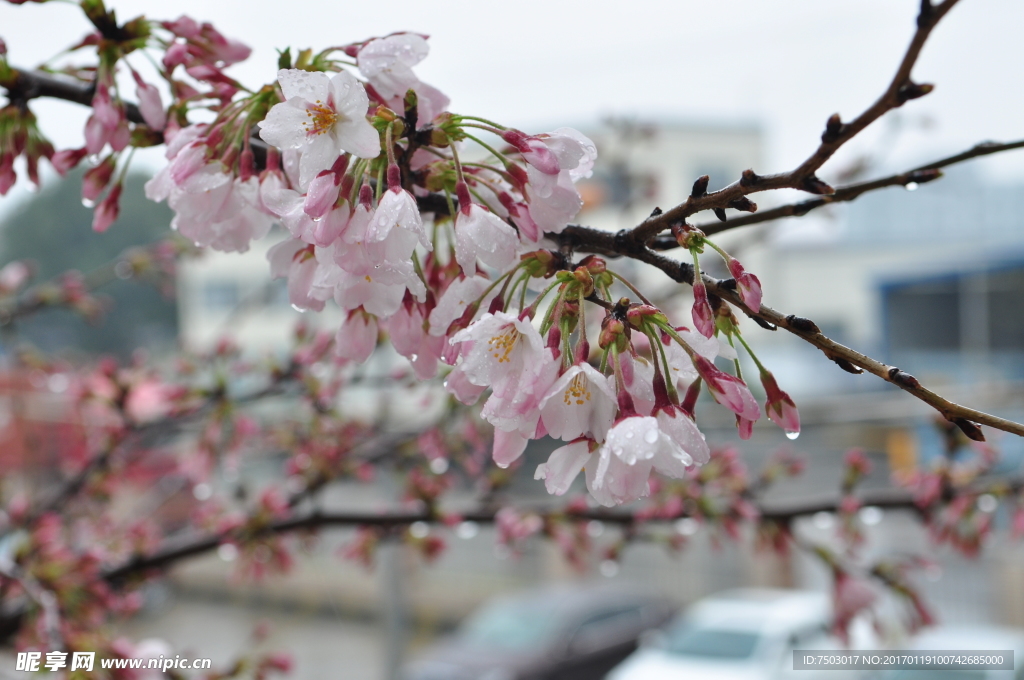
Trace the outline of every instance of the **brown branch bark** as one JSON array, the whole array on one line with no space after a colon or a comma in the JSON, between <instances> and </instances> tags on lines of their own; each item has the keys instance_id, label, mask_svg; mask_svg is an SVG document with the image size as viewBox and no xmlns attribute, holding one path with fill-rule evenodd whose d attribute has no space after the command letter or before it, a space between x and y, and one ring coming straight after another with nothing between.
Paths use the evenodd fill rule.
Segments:
<instances>
[{"instance_id":1,"label":"brown branch bark","mask_svg":"<svg viewBox=\"0 0 1024 680\"><path fill-rule=\"evenodd\" d=\"M815 172L843 145L884 114L903 105L906 101L925 95L933 88L929 85L917 85L911 81L911 71L930 33L942 18L960 0L946 0L937 6L924 1L917 22L917 29L895 75L886 90L870 107L849 123L842 123L837 114L828 121L819 146L800 166L789 172L760 176L751 171L746 171L741 179L718 191L710 193L696 190L685 202L657 215L653 215L632 230L630 237L640 243L646 244L674 223L682 223L692 215L705 210L740 207L745 196L762 191L787 188L798 189L817 194L832 194L833 189L816 178ZM754 212L757 205L750 204L742 209Z\"/></svg>"},{"instance_id":2,"label":"brown branch bark","mask_svg":"<svg viewBox=\"0 0 1024 680\"><path fill-rule=\"evenodd\" d=\"M964 152L935 161L904 172L873 180L855 183L836 188L833 194L781 206L768 210L732 218L722 222L713 222L695 225L707 235L720 233L731 229L793 216L802 216L815 209L829 204L852 201L868 192L894 186L905 186L911 183L922 183L938 179L941 175L928 173L971 159L1002 152L1024 148L1024 139L1008 143L982 142ZM666 238L654 241L651 246L656 249L671 249L679 247L675 240Z\"/></svg>"},{"instance_id":3,"label":"brown branch bark","mask_svg":"<svg viewBox=\"0 0 1024 680\"><path fill-rule=\"evenodd\" d=\"M843 123L837 114L830 118L818 147L796 170L762 177L748 170L739 181L709 195L697 186L687 201L665 212L655 214L636 227L613 235L579 226L569 226L555 238L566 248L613 256L623 255L656 266L676 281L693 284L693 268L660 255L650 248L670 248L669 242L654 240L658 233L700 211L735 207L755 212L756 206L744 198L749 194L773 189L794 188L824 195L820 198L782 207L754 216L735 218L715 228L705 225L706 234L780 217L801 214L831 202L852 200L867 191L927 179L923 173L972 158L1024 146L1024 141L1000 145L981 144L968 151L898 175L843 187L838 192L817 179L815 173L844 144L887 112L931 91L931 85L916 85L911 79L912 70L932 30L959 0L946 0L934 6L930 0L922 0L917 28L892 80L879 98L851 122ZM972 437L982 437L974 422L1024 436L1024 426L956 404L921 386L913 376L839 344L820 333L812 321L782 314L764 305L760 310L746 310L729 281L719 281L703 276L710 292L740 307L761 325L773 329L781 326L822 350L827 357L851 372L867 371L924 400ZM16 71L14 82L1 83L12 97L51 96L89 105L92 97L92 84L78 83L39 72ZM421 199L421 209L442 214L447 213L447 204L436 197ZM142 120L136 107L128 114L131 120Z\"/></svg>"},{"instance_id":4,"label":"brown branch bark","mask_svg":"<svg viewBox=\"0 0 1024 680\"><path fill-rule=\"evenodd\" d=\"M1019 435L1024 437L1024 425L954 403L921 385L917 379L894 366L889 366L866 355L836 342L821 333L816 324L808 319L782 313L763 304L758 311L746 308L735 288L735 281L731 279L719 280L706 275L701 276L709 292L736 306L761 325L772 330L781 327L820 349L830 359L846 370L856 373L866 371L900 388L927 403L973 438L984 438L972 422ZM580 226L570 226L556 237L560 243L572 250L581 250L602 254L623 255L654 266L676 281L692 285L694 274L692 265L675 261L636 242L626 230L614 234Z\"/></svg>"},{"instance_id":5,"label":"brown branch bark","mask_svg":"<svg viewBox=\"0 0 1024 680\"><path fill-rule=\"evenodd\" d=\"M314 512L298 517L271 522L255 531L249 530L248 537L286 533L329 527L373 527L390 530L403 528L417 522L440 524L443 520L435 513L424 510L385 513L335 512ZM104 578L111 583L122 582L130 577L164 569L179 561L211 551L227 540L238 538L238 534L231 531L187 540L175 546L168 546L148 555L141 555L104 572ZM645 523L663 523L693 516L689 511L651 518L639 517L632 511L601 509L573 510L542 508L534 510L522 508L523 512L536 514L546 519L566 519L574 521L598 521L621 526L629 526ZM759 503L760 520L786 524L797 518L823 512L838 512L841 500L833 497L800 500L769 504ZM898 488L861 490L856 495L862 506L873 506L885 509L921 510L910 491ZM487 508L459 514L462 521L490 524L495 521L497 509ZM1011 493L1024 486L1024 479L998 483L1004 491Z\"/></svg>"}]
</instances>

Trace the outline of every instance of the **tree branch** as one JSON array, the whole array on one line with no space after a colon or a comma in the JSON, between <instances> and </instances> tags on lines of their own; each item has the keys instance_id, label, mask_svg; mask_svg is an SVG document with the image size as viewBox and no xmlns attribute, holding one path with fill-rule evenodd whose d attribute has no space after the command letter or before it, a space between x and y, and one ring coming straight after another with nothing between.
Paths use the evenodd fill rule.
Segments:
<instances>
[{"instance_id":1,"label":"tree branch","mask_svg":"<svg viewBox=\"0 0 1024 680\"><path fill-rule=\"evenodd\" d=\"M842 123L837 113L829 119L819 147L800 166L789 172L760 177L748 169L741 179L718 191L709 193L696 189L685 202L657 215L653 215L632 230L630 237L643 244L650 242L655 236L675 223L683 223L690 216L701 211L733 207L754 212L757 206L743 199L749 194L768 190L788 188L798 189L817 194L832 194L834 190L816 177L815 172L843 145L884 114L903 105L906 101L926 95L933 86L914 84L910 78L912 69L926 40L941 18L959 1L946 0L937 6L925 2L917 21L918 27L895 75L885 92L870 107L849 123Z\"/></svg>"},{"instance_id":2,"label":"tree branch","mask_svg":"<svg viewBox=\"0 0 1024 680\"><path fill-rule=\"evenodd\" d=\"M895 186L905 186L911 183L923 183L938 179L942 175L929 173L964 161L1006 151L1024 148L1024 139L1008 143L982 142L968 150L918 167L904 172L873 180L854 183L837 188L833 194L781 206L752 214L735 217L722 222L714 222L695 225L707 235L723 232L731 229L793 216L802 216L817 208L833 203L850 202L864 194L878 189ZM674 238L659 238L652 242L652 248L669 250L680 247Z\"/></svg>"},{"instance_id":3,"label":"tree branch","mask_svg":"<svg viewBox=\"0 0 1024 680\"><path fill-rule=\"evenodd\" d=\"M784 314L764 305L758 310L750 310L743 303L735 288L735 281L731 279L718 280L703 273L702 278L709 292L736 306L762 326L771 330L781 327L820 349L830 359L849 372L856 373L867 371L904 390L933 407L973 439L983 440L983 435L973 423L977 423L1015 434L1024 436L1024 425L953 403L921 385L917 379L894 366L887 365L832 340L823 334L814 322L805 318ZM615 234L581 226L569 226L560 234L551 236L570 249L625 256L644 262L658 268L675 281L692 285L694 273L692 265L675 261L637 243L626 229Z\"/></svg>"},{"instance_id":4,"label":"tree branch","mask_svg":"<svg viewBox=\"0 0 1024 680\"><path fill-rule=\"evenodd\" d=\"M69 274L77 274L77 272L69 271L38 284L33 285L20 294L0 299L0 328L19 318L47 308L71 303L84 292L89 293L118 279L140 279L149 274L159 273L158 263L161 249L172 248L176 257L184 250L182 239L165 239L145 246L129 248L113 259L82 275L81 287L69 292L64 284Z\"/></svg>"},{"instance_id":5,"label":"tree branch","mask_svg":"<svg viewBox=\"0 0 1024 680\"><path fill-rule=\"evenodd\" d=\"M271 522L255 530L251 528L241 530L248 538L328 527L375 527L388 530L403 528L418 522L433 524L444 523L444 518L428 510L385 513L329 512L315 511L303 516ZM239 537L238 530L188 540L176 546L168 546L148 555L139 555L120 565L109 569L102 575L108 582L117 583L149 571L165 569L179 561L211 551L222 543ZM581 521L597 521L626 527L643 523L664 523L695 516L689 511L648 517L626 510L593 509L577 510L542 508L534 510L522 508L523 512L539 515L543 519ZM759 520L786 524L799 517L840 510L841 500L834 498L816 498L770 504L758 503ZM899 488L861 490L856 495L862 506L873 506L885 509L906 509L921 511L910 491ZM461 520L484 524L495 523L497 509L485 508L457 515ZM1011 493L1024 487L1024 480L999 481L1000 487Z\"/></svg>"}]
</instances>

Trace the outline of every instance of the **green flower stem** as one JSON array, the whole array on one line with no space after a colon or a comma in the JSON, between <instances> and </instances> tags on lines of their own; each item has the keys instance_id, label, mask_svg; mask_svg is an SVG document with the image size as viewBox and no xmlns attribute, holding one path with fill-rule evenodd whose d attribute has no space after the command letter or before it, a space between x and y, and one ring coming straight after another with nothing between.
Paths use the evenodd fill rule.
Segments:
<instances>
[{"instance_id":1,"label":"green flower stem","mask_svg":"<svg viewBox=\"0 0 1024 680\"><path fill-rule=\"evenodd\" d=\"M765 373L769 372L760 361L748 344L743 338L741 334L737 331L735 335L756 365L761 373ZM732 341L730 335L730 344Z\"/></svg>"},{"instance_id":2,"label":"green flower stem","mask_svg":"<svg viewBox=\"0 0 1024 680\"><path fill-rule=\"evenodd\" d=\"M662 375L670 397L674 403L679 404L679 396L671 375L671 368L668 362L667 353L661 340L658 335L656 325L652 329L652 324L645 322L643 325L643 331L647 336L651 344L652 350L652 358L655 369L656 375ZM659 368L659 364L664 365L664 372Z\"/></svg>"},{"instance_id":3,"label":"green flower stem","mask_svg":"<svg viewBox=\"0 0 1024 680\"><path fill-rule=\"evenodd\" d=\"M453 118L458 122L465 120L475 121L489 125L501 131L505 130L505 127L497 123L481 117L464 115L457 115Z\"/></svg>"},{"instance_id":4,"label":"green flower stem","mask_svg":"<svg viewBox=\"0 0 1024 680\"><path fill-rule=\"evenodd\" d=\"M646 297L629 281L614 271L607 270L609 274L629 288L643 303L652 306L656 306Z\"/></svg>"},{"instance_id":5,"label":"green flower stem","mask_svg":"<svg viewBox=\"0 0 1024 680\"><path fill-rule=\"evenodd\" d=\"M495 149L475 136L468 133L464 133L467 138L472 140L489 152L499 160L507 167L510 163L506 156Z\"/></svg>"},{"instance_id":6,"label":"green flower stem","mask_svg":"<svg viewBox=\"0 0 1024 680\"><path fill-rule=\"evenodd\" d=\"M535 314L536 310L540 303L556 286L561 285L561 282L556 280L549 285L541 292L530 306L530 314L531 318Z\"/></svg>"},{"instance_id":7,"label":"green flower stem","mask_svg":"<svg viewBox=\"0 0 1024 680\"><path fill-rule=\"evenodd\" d=\"M552 324L557 309L560 308L568 287L568 284L563 284L563 286L555 300L545 313L545 316L541 326L540 333L542 337L549 331Z\"/></svg>"}]
</instances>

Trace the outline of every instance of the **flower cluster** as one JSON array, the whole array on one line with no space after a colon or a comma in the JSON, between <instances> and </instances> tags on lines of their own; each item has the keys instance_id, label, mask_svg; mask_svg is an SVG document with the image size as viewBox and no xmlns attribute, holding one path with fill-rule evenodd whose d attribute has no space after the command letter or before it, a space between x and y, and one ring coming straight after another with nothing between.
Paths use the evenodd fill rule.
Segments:
<instances>
[{"instance_id":1,"label":"flower cluster","mask_svg":"<svg viewBox=\"0 0 1024 680\"><path fill-rule=\"evenodd\" d=\"M227 76L224 70L249 56L249 48L187 17L161 22L136 19L120 28L98 1L86 10L98 32L83 44L95 46L100 59L84 147L54 154L54 165L64 172L88 155L94 162L85 174L82 197L97 206L94 229L106 229L114 220L131 148L165 142L167 164L146 186L146 195L173 208L172 227L198 246L243 253L280 223L288 235L267 251L272 276L286 278L289 300L296 309L321 311L331 300L346 313L333 342L338 362L363 362L372 354L383 332L421 380L444 373L446 389L467 405L489 390L481 415L495 427L493 457L502 468L519 458L529 440L547 435L565 442L537 472L551 493L564 494L582 469L592 496L606 506L647 496L653 471L675 478L708 460L709 450L693 418L701 389L735 413L740 434L747 438L762 412L742 377L735 345L737 338L757 364L767 396L766 414L792 435L800 430L795 407L746 344L726 303L709 297L698 275L695 285L694 330L672 324L629 283L595 256L573 263L548 240L563 231L584 204L575 183L591 174L598 154L594 142L570 127L533 135L484 118L451 113L446 95L417 77L413 68L428 55L427 37L414 33L399 33L320 51L282 52L276 82L251 91ZM687 224L675 228L676 239L695 257L708 245L724 256L746 307L760 307L761 284L741 264ZM159 49L158 72L171 96L168 107L134 63L136 52ZM159 415L159 396L144 384L137 389L135 421ZM139 109L130 116L117 79L119 71L131 74ZM600 327L588 328L587 305L601 307ZM189 112L207 108L206 123L189 122ZM620 285L643 301L615 300ZM728 373L715 365L718 356L736 368ZM587 334L599 336L593 357Z\"/></svg>"}]
</instances>

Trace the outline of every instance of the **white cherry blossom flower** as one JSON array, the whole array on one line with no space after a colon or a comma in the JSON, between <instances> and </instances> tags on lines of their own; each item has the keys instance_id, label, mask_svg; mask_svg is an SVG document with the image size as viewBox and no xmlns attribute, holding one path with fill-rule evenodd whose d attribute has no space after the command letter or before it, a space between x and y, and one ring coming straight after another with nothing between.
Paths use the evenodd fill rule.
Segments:
<instances>
[{"instance_id":1,"label":"white cherry blossom flower","mask_svg":"<svg viewBox=\"0 0 1024 680\"><path fill-rule=\"evenodd\" d=\"M467 210L460 208L455 221L456 253L456 260L468 277L476 273L478 259L487 265L502 271L514 262L519 241L516 231L499 217L478 204L471 204Z\"/></svg>"},{"instance_id":2,"label":"white cherry blossom flower","mask_svg":"<svg viewBox=\"0 0 1024 680\"><path fill-rule=\"evenodd\" d=\"M358 51L357 60L360 71L390 108L401 113L404 109L403 101L407 90L412 89L417 93L418 127L423 127L449 106L449 98L435 88L419 80L411 69L428 55L429 47L425 38L416 34L404 33L371 40Z\"/></svg>"},{"instance_id":3,"label":"white cherry blossom flower","mask_svg":"<svg viewBox=\"0 0 1024 680\"><path fill-rule=\"evenodd\" d=\"M461 364L451 371L444 382L445 389L459 401L466 405L474 405L478 400L480 395L486 390L485 386L476 385L469 381L465 374Z\"/></svg>"},{"instance_id":4,"label":"white cherry blossom flower","mask_svg":"<svg viewBox=\"0 0 1024 680\"><path fill-rule=\"evenodd\" d=\"M436 336L444 336L453 322L461 317L469 305L481 297L492 282L481 276L468 276L452 282L438 300L437 304L429 315L429 334ZM486 300L481 301L482 308L499 292L496 286Z\"/></svg>"},{"instance_id":5,"label":"white cherry blossom flower","mask_svg":"<svg viewBox=\"0 0 1024 680\"><path fill-rule=\"evenodd\" d=\"M271 274L274 278L287 277L289 300L294 307L301 310L311 309L318 312L324 308L324 302L313 295L313 281L317 268L317 263L311 246L297 239L289 239L274 246L266 253L271 266Z\"/></svg>"},{"instance_id":6,"label":"white cherry blossom flower","mask_svg":"<svg viewBox=\"0 0 1024 680\"><path fill-rule=\"evenodd\" d=\"M491 387L501 393L504 383L510 379L517 379L528 371L528 367L541 365L548 351L539 333L530 322L515 315L500 311L486 314L467 328L455 334L451 340L452 344L463 343L463 370L468 380L474 384Z\"/></svg>"},{"instance_id":7,"label":"white cherry blossom flower","mask_svg":"<svg viewBox=\"0 0 1024 680\"><path fill-rule=\"evenodd\" d=\"M540 357L540 361L527 366L522 374L511 376L492 388L492 394L485 404L481 413L482 417L498 429L506 431L518 431L522 436L530 438L537 436L541 415L541 402L549 392L558 375L560 361L551 354L550 350L545 350Z\"/></svg>"},{"instance_id":8,"label":"white cherry blossom flower","mask_svg":"<svg viewBox=\"0 0 1024 680\"><path fill-rule=\"evenodd\" d=\"M675 479L681 477L696 460L707 460L709 453L701 433L687 416L673 408L660 411L657 416L634 416L623 418L608 431L606 441L593 454L586 466L587 486L594 498L600 503L607 506L634 501L649 494L648 478L653 469Z\"/></svg>"},{"instance_id":9,"label":"white cherry blossom flower","mask_svg":"<svg viewBox=\"0 0 1024 680\"><path fill-rule=\"evenodd\" d=\"M585 361L572 366L555 382L541 401L540 406L542 418L549 435L569 442L582 436L587 436L597 440L603 440L614 419L618 407L611 377L602 374Z\"/></svg>"},{"instance_id":10,"label":"white cherry blossom flower","mask_svg":"<svg viewBox=\"0 0 1024 680\"><path fill-rule=\"evenodd\" d=\"M268 173L261 183L259 197L262 205L266 211L278 218L293 236L308 243L314 243L313 235L317 224L304 210L304 196L288 186L280 173Z\"/></svg>"},{"instance_id":11,"label":"white cherry blossom flower","mask_svg":"<svg viewBox=\"0 0 1024 680\"><path fill-rule=\"evenodd\" d=\"M380 154L380 137L366 118L369 101L363 85L351 74L343 71L330 76L322 72L311 72L295 69L282 69L277 75L286 101L275 105L260 124L260 136L266 142L282 149L296 149L300 151L300 186L306 186L321 171L330 168L341 153L348 152L363 158L374 158Z\"/></svg>"},{"instance_id":12,"label":"white cherry blossom flower","mask_svg":"<svg viewBox=\"0 0 1024 680\"><path fill-rule=\"evenodd\" d=\"M168 204L176 213L171 226L196 244L227 252L246 252L252 240L261 238L269 232L273 219L259 209L259 183L255 175L245 180L227 174L220 163L211 163L187 179L182 185L174 187L169 195Z\"/></svg>"},{"instance_id":13,"label":"white cherry blossom flower","mask_svg":"<svg viewBox=\"0 0 1024 680\"><path fill-rule=\"evenodd\" d=\"M390 189L385 191L368 225L365 239L371 255L389 262L409 260L417 242L429 251L432 247L424 226L415 198L407 191L400 189Z\"/></svg>"},{"instance_id":14,"label":"white cherry blossom flower","mask_svg":"<svg viewBox=\"0 0 1024 680\"><path fill-rule=\"evenodd\" d=\"M575 478L588 462L592 461L592 454L597 448L597 443L587 439L579 439L559 448L552 452L547 462L539 465L535 473L535 479L544 481L547 492L554 495L563 495L567 492Z\"/></svg>"},{"instance_id":15,"label":"white cherry blossom flower","mask_svg":"<svg viewBox=\"0 0 1024 680\"><path fill-rule=\"evenodd\" d=\"M339 328L335 338L335 354L339 357L361 363L365 362L373 352L376 346L378 335L378 326L376 317L357 310L353 310Z\"/></svg>"},{"instance_id":16,"label":"white cherry blossom flower","mask_svg":"<svg viewBox=\"0 0 1024 680\"><path fill-rule=\"evenodd\" d=\"M550 188L546 194L541 194L533 180L537 177L548 177L529 168L528 169L531 180L526 189L530 217L543 232L560 233L564 228L579 212L584 204L567 171L560 172L556 180L549 185L540 183L540 186Z\"/></svg>"}]
</instances>

